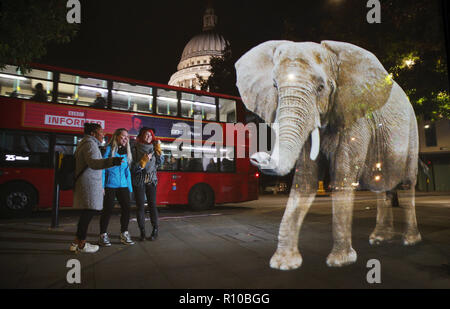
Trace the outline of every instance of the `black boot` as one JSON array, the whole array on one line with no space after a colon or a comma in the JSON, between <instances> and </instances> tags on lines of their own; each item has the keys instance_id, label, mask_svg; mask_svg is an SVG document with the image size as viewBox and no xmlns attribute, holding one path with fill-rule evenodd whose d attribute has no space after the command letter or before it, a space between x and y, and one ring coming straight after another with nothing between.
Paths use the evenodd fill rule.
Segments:
<instances>
[{"instance_id":1,"label":"black boot","mask_svg":"<svg viewBox=\"0 0 450 309\"><path fill-rule=\"evenodd\" d=\"M153 227L152 233L150 239L152 241L157 239L158 235L158 227Z\"/></svg>"},{"instance_id":2,"label":"black boot","mask_svg":"<svg viewBox=\"0 0 450 309\"><path fill-rule=\"evenodd\" d=\"M141 229L140 232L140 241L144 241L146 239L145 230L146 229Z\"/></svg>"}]
</instances>

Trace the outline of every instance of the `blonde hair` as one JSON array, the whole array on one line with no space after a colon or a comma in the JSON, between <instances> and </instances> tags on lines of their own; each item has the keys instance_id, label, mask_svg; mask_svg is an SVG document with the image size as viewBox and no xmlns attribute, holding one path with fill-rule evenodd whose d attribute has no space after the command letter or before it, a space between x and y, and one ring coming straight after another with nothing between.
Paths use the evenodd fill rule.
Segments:
<instances>
[{"instance_id":1,"label":"blonde hair","mask_svg":"<svg viewBox=\"0 0 450 309\"><path fill-rule=\"evenodd\" d=\"M119 146L117 140L118 136L124 131L128 132L129 131L124 128L118 128L120 129L116 129L111 139L108 144L111 148L111 156L114 157L114 156L117 151ZM132 156L131 151L129 140L128 139L126 147L127 151L127 160L129 164L130 164L132 160Z\"/></svg>"}]
</instances>

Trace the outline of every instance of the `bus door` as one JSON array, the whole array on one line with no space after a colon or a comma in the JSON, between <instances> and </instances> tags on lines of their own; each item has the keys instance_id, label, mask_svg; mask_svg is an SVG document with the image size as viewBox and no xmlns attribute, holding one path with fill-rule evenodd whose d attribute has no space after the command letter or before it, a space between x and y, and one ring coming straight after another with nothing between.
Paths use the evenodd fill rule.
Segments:
<instances>
[{"instance_id":1,"label":"bus door","mask_svg":"<svg viewBox=\"0 0 450 309\"><path fill-rule=\"evenodd\" d=\"M57 134L59 135L55 135L55 140L54 153L60 153L64 155L73 155L75 152L77 144L81 138L81 136L71 135ZM73 207L73 190L65 190L60 192L60 207Z\"/></svg>"}]
</instances>

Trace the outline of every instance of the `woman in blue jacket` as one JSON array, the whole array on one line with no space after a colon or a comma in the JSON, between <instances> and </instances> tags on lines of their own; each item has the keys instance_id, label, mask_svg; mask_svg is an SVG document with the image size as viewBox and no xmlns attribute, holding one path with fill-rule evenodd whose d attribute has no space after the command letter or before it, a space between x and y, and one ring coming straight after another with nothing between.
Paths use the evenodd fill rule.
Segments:
<instances>
[{"instance_id":1,"label":"woman in blue jacket","mask_svg":"<svg viewBox=\"0 0 450 309\"><path fill-rule=\"evenodd\" d=\"M128 231L128 227L130 216L130 194L132 190L131 176L129 166L132 160L132 157L129 143L128 130L121 128L115 131L107 147L103 156L104 158L115 157L122 157L122 164L103 170L104 200L103 209L100 221L100 235L99 244L103 246L112 246L107 233L107 229L112 211L114 207L114 200L116 196L121 208L121 230L120 239L121 243L128 245L133 245L134 243L131 238Z\"/></svg>"}]
</instances>

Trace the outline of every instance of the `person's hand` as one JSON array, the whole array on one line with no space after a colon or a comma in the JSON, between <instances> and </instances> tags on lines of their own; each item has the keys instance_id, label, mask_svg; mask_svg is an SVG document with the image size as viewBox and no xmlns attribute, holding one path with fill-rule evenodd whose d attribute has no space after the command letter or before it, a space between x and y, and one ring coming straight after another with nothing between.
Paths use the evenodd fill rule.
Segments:
<instances>
[{"instance_id":1,"label":"person's hand","mask_svg":"<svg viewBox=\"0 0 450 309\"><path fill-rule=\"evenodd\" d=\"M146 165L149 160L150 160L151 156L150 154L144 154L139 163L139 164L142 169L145 168Z\"/></svg>"},{"instance_id":2,"label":"person's hand","mask_svg":"<svg viewBox=\"0 0 450 309\"><path fill-rule=\"evenodd\" d=\"M116 166L120 166L122 163L122 159L124 158L120 157L114 157L113 160L113 165Z\"/></svg>"},{"instance_id":3,"label":"person's hand","mask_svg":"<svg viewBox=\"0 0 450 309\"><path fill-rule=\"evenodd\" d=\"M147 153L148 160L151 160L152 156L152 155L150 152L148 155Z\"/></svg>"},{"instance_id":4,"label":"person's hand","mask_svg":"<svg viewBox=\"0 0 450 309\"><path fill-rule=\"evenodd\" d=\"M161 144L158 142L155 146L155 153L159 156L161 156L162 151L161 148Z\"/></svg>"}]
</instances>

